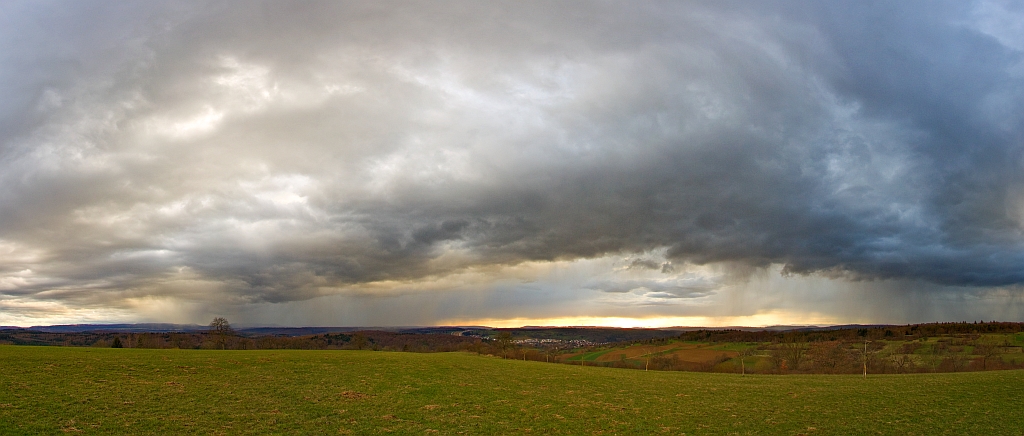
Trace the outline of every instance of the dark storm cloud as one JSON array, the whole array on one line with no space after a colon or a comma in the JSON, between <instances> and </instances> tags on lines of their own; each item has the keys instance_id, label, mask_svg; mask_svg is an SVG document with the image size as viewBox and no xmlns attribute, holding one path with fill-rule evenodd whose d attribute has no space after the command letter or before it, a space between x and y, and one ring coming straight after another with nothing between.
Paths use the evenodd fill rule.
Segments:
<instances>
[{"instance_id":1,"label":"dark storm cloud","mask_svg":"<svg viewBox=\"0 0 1024 436\"><path fill-rule=\"evenodd\" d=\"M724 263L757 268L778 264L789 274L819 273L850 279L908 279L947 285L993 286L1024 283L1024 153L1024 60L1012 29L977 17L989 4L961 2L706 3L335 3L52 3L28 2L1 5L0 138L0 293L12 296L95 302L128 296L177 295L184 283L213 283L217 300L274 302L307 299L371 281L407 282L477 267L666 250L671 263L638 259L631 267L673 273L674 265ZM714 287L625 283L601 285L609 293L645 288L653 299L707 296Z\"/></svg>"}]
</instances>

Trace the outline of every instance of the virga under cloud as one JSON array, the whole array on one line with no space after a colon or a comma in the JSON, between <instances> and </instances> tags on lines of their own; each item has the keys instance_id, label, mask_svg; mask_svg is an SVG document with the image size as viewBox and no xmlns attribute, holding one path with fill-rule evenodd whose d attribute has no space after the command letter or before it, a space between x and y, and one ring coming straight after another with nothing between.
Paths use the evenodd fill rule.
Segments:
<instances>
[{"instance_id":1,"label":"virga under cloud","mask_svg":"<svg viewBox=\"0 0 1024 436\"><path fill-rule=\"evenodd\" d=\"M869 294L878 302L947 307L944 298L997 298L1003 309L979 303L975 312L923 309L922 314L856 314L857 320L894 322L949 315L1020 317L1024 256L1024 9L1011 2L831 2L655 2L642 4L578 2L318 2L66 3L14 2L0 6L0 296L1 323L111 316L109 310L194 321L225 311L255 322L295 322L325 298L378 309L308 315L317 323L397 324L479 319L752 315L782 309L849 319L842 308L815 305L814 292L793 290L812 282Z\"/></svg>"}]
</instances>

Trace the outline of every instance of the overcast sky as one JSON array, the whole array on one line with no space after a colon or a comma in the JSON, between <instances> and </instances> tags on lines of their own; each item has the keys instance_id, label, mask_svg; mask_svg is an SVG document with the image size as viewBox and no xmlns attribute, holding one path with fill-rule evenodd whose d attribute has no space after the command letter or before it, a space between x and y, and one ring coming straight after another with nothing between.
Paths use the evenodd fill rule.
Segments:
<instances>
[{"instance_id":1,"label":"overcast sky","mask_svg":"<svg viewBox=\"0 0 1024 436\"><path fill-rule=\"evenodd\" d=\"M216 315L240 325L738 325L872 323L1024 319L1024 6L1019 2L918 1L496 2L8 1L0 3L0 325L106 322L207 322Z\"/></svg>"}]
</instances>

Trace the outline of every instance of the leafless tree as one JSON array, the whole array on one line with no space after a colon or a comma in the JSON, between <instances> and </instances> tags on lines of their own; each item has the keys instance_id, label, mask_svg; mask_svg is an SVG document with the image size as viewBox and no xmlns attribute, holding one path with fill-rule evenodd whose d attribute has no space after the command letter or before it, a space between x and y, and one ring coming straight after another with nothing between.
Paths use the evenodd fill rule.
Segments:
<instances>
[{"instance_id":1,"label":"leafless tree","mask_svg":"<svg viewBox=\"0 0 1024 436\"><path fill-rule=\"evenodd\" d=\"M808 352L816 371L834 374L840 372L851 363L850 355L841 341L828 341L815 343Z\"/></svg>"},{"instance_id":2,"label":"leafless tree","mask_svg":"<svg viewBox=\"0 0 1024 436\"><path fill-rule=\"evenodd\" d=\"M365 335L360 333L356 333L352 335L352 346L358 350L361 350L366 347L368 341Z\"/></svg>"},{"instance_id":3,"label":"leafless tree","mask_svg":"<svg viewBox=\"0 0 1024 436\"><path fill-rule=\"evenodd\" d=\"M974 346L974 353L981 356L982 368L984 370L988 370L989 362L994 361L998 362L1000 357L1000 351L998 347L986 344Z\"/></svg>"},{"instance_id":4,"label":"leafless tree","mask_svg":"<svg viewBox=\"0 0 1024 436\"><path fill-rule=\"evenodd\" d=\"M768 358L771 365L778 373L784 373L787 368L785 352L779 347L774 347L769 352Z\"/></svg>"},{"instance_id":5,"label":"leafless tree","mask_svg":"<svg viewBox=\"0 0 1024 436\"><path fill-rule=\"evenodd\" d=\"M544 351L546 362L550 362L558 355L559 349L556 347L548 347L544 349Z\"/></svg>"},{"instance_id":6,"label":"leafless tree","mask_svg":"<svg viewBox=\"0 0 1024 436\"><path fill-rule=\"evenodd\" d=\"M513 344L511 332L504 331L495 336L496 346L502 352L503 358L507 358L507 352L512 348Z\"/></svg>"},{"instance_id":7,"label":"leafless tree","mask_svg":"<svg viewBox=\"0 0 1024 436\"><path fill-rule=\"evenodd\" d=\"M907 372L915 366L913 358L908 354L894 354L890 356L893 367L897 373L902 373Z\"/></svg>"},{"instance_id":8,"label":"leafless tree","mask_svg":"<svg viewBox=\"0 0 1024 436\"><path fill-rule=\"evenodd\" d=\"M958 372L964 369L970 361L969 356L961 352L957 352L953 353L950 353L946 359L949 365L953 372Z\"/></svg>"},{"instance_id":9,"label":"leafless tree","mask_svg":"<svg viewBox=\"0 0 1024 436\"><path fill-rule=\"evenodd\" d=\"M649 370L651 358L657 351L657 347L652 344L648 343L644 345L643 344L642 349L644 353L645 361L645 371Z\"/></svg>"},{"instance_id":10,"label":"leafless tree","mask_svg":"<svg viewBox=\"0 0 1024 436\"><path fill-rule=\"evenodd\" d=\"M209 325L211 334L215 335L218 344L219 344L222 350L226 348L227 335L235 334L229 323L224 317L215 317Z\"/></svg>"},{"instance_id":11,"label":"leafless tree","mask_svg":"<svg viewBox=\"0 0 1024 436\"><path fill-rule=\"evenodd\" d=\"M799 369L801 364L804 359L805 353L807 349L805 343L794 339L783 343L782 342L781 347L785 360L789 367L795 370Z\"/></svg>"},{"instance_id":12,"label":"leafless tree","mask_svg":"<svg viewBox=\"0 0 1024 436\"><path fill-rule=\"evenodd\" d=\"M756 348L750 347L742 350L739 354L741 365L741 375L745 375L745 358L753 356L757 354Z\"/></svg>"}]
</instances>

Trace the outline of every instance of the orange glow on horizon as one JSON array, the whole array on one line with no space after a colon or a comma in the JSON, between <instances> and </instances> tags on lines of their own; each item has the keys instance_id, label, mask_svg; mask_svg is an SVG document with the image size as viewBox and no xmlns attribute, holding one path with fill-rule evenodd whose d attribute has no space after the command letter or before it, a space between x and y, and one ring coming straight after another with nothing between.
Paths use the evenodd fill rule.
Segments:
<instances>
[{"instance_id":1,"label":"orange glow on horizon","mask_svg":"<svg viewBox=\"0 0 1024 436\"><path fill-rule=\"evenodd\" d=\"M638 318L628 317L593 317L587 316L544 318L521 318L450 319L437 323L441 325L484 326L500 328L514 328L526 326L573 327L659 328L670 327L764 327L780 325L808 325L821 326L860 323L856 320L844 320L820 314L802 313L768 312L742 316L717 316L655 317Z\"/></svg>"}]
</instances>

